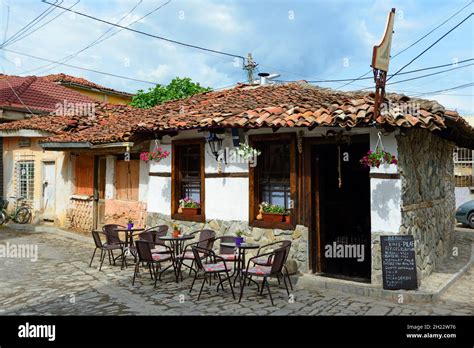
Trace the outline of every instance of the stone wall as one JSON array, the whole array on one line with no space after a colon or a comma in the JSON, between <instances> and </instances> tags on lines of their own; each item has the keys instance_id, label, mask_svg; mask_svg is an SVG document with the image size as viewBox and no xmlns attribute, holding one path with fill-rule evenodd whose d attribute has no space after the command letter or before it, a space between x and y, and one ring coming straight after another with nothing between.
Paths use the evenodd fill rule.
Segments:
<instances>
[{"instance_id":1,"label":"stone wall","mask_svg":"<svg viewBox=\"0 0 474 348\"><path fill-rule=\"evenodd\" d=\"M67 227L73 230L85 232L86 231L91 231L93 228L93 198L86 196L71 196L70 203L68 208L66 217L68 226Z\"/></svg>"},{"instance_id":2,"label":"stone wall","mask_svg":"<svg viewBox=\"0 0 474 348\"><path fill-rule=\"evenodd\" d=\"M399 158L399 170L401 174L402 186L402 224L400 228L400 234L410 234L414 236L416 252L416 261L419 278L421 279L433 272L450 250L452 234L455 224L454 164L453 159L453 144L435 135L427 130L417 129L411 129L397 137Z\"/></svg>"},{"instance_id":3,"label":"stone wall","mask_svg":"<svg viewBox=\"0 0 474 348\"><path fill-rule=\"evenodd\" d=\"M307 271L308 267L308 228L298 224L294 230L268 229L257 228L249 226L247 222L237 221L231 221L211 220L204 223L173 220L168 216L157 213L148 213L146 224L149 226L153 226L165 224L171 227L175 223L180 226L183 232L186 233L202 229L211 229L215 231L217 236L234 235L236 231L241 230L244 232L246 242L256 242L261 245L263 245L280 240L292 240L292 245L287 263L290 273L298 271L303 272ZM251 256L252 251L248 252Z\"/></svg>"}]
</instances>

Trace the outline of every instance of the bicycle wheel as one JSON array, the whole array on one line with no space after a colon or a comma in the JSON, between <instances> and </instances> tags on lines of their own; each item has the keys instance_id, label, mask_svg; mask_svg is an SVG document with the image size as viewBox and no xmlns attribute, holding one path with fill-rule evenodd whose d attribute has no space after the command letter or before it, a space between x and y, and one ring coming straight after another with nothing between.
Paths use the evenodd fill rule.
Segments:
<instances>
[{"instance_id":1,"label":"bicycle wheel","mask_svg":"<svg viewBox=\"0 0 474 348\"><path fill-rule=\"evenodd\" d=\"M22 224L26 224L30 220L31 216L31 212L28 208L24 207L23 207L19 209L18 210L15 217L15 221L18 223Z\"/></svg>"},{"instance_id":2,"label":"bicycle wheel","mask_svg":"<svg viewBox=\"0 0 474 348\"><path fill-rule=\"evenodd\" d=\"M8 219L7 218L5 211L1 211L0 214L0 225L2 225L6 223Z\"/></svg>"}]
</instances>

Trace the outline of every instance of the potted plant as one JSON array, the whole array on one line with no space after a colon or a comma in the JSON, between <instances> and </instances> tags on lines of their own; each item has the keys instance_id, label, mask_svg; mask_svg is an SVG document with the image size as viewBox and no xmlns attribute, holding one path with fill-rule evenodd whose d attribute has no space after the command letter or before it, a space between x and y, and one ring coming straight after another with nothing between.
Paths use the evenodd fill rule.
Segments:
<instances>
[{"instance_id":1,"label":"potted plant","mask_svg":"<svg viewBox=\"0 0 474 348\"><path fill-rule=\"evenodd\" d=\"M134 225L133 221L131 217L129 217L127 221L127 227L130 231L134 226Z\"/></svg>"},{"instance_id":2,"label":"potted plant","mask_svg":"<svg viewBox=\"0 0 474 348\"><path fill-rule=\"evenodd\" d=\"M275 223L277 223L285 221L285 216L288 212L287 211L284 207L274 204L270 204L267 202L263 202L261 203L262 211L262 218L264 222Z\"/></svg>"},{"instance_id":3,"label":"potted plant","mask_svg":"<svg viewBox=\"0 0 474 348\"><path fill-rule=\"evenodd\" d=\"M368 168L373 167L379 168L381 164L397 164L398 162L395 156L390 153L382 148L378 146L375 151L369 150L366 155L361 158L360 162L363 166Z\"/></svg>"},{"instance_id":4,"label":"potted plant","mask_svg":"<svg viewBox=\"0 0 474 348\"><path fill-rule=\"evenodd\" d=\"M166 158L170 155L170 151L163 150L163 148L159 147L158 147L153 151L140 152L140 159L145 162L147 163L150 161L158 162Z\"/></svg>"},{"instance_id":5,"label":"potted plant","mask_svg":"<svg viewBox=\"0 0 474 348\"><path fill-rule=\"evenodd\" d=\"M176 224L173 224L173 229L172 236L175 238L179 237L179 236L181 233L180 229L178 224L174 223Z\"/></svg>"},{"instance_id":6,"label":"potted plant","mask_svg":"<svg viewBox=\"0 0 474 348\"><path fill-rule=\"evenodd\" d=\"M257 156L258 156L262 153L259 150L254 148L249 145L244 143L240 143L238 148L236 148L236 152L239 156L240 157L251 164L255 162Z\"/></svg>"},{"instance_id":7,"label":"potted plant","mask_svg":"<svg viewBox=\"0 0 474 348\"><path fill-rule=\"evenodd\" d=\"M291 222L290 210L289 212L288 209L285 213L284 217L284 221L286 224L290 224Z\"/></svg>"},{"instance_id":8,"label":"potted plant","mask_svg":"<svg viewBox=\"0 0 474 348\"><path fill-rule=\"evenodd\" d=\"M184 215L200 215L200 204L189 197L185 197L179 201L180 207Z\"/></svg>"},{"instance_id":9,"label":"potted plant","mask_svg":"<svg viewBox=\"0 0 474 348\"><path fill-rule=\"evenodd\" d=\"M235 242L237 246L239 246L244 242L243 231L239 230L235 232L235 233L237 237Z\"/></svg>"}]
</instances>

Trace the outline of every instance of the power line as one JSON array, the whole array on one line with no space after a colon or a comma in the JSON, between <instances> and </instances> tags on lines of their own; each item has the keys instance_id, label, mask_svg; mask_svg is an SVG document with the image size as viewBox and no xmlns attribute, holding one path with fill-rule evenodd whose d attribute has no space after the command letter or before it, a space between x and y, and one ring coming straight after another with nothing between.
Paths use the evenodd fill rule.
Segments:
<instances>
[{"instance_id":1,"label":"power line","mask_svg":"<svg viewBox=\"0 0 474 348\"><path fill-rule=\"evenodd\" d=\"M42 28L50 23L55 20L66 12L65 10L64 10L48 21L44 23L40 26L32 31L23 35L23 36L18 37L9 42L8 43L6 46L9 46L29 36ZM74 4L69 7L69 9L70 9L77 5L80 1L81 0L77 0Z\"/></svg>"},{"instance_id":2,"label":"power line","mask_svg":"<svg viewBox=\"0 0 474 348\"><path fill-rule=\"evenodd\" d=\"M425 53L439 42L449 34L461 25L473 15L474 15L474 13L472 13L469 15L455 26L452 28L438 39L432 44L415 57L412 60L406 64L395 73L391 75L392 76L385 81L388 81L395 76L405 68L411 64Z\"/></svg>"},{"instance_id":3,"label":"power line","mask_svg":"<svg viewBox=\"0 0 474 348\"><path fill-rule=\"evenodd\" d=\"M5 51L32 58L45 61L62 65L76 69L92 72L100 74L119 78L133 81L145 83L153 85L159 84L156 82L154 82L137 79L115 74L104 72L97 70L85 68L77 66L48 59L16 51L0 47L0 49Z\"/></svg>"},{"instance_id":4,"label":"power line","mask_svg":"<svg viewBox=\"0 0 474 348\"><path fill-rule=\"evenodd\" d=\"M10 7L7 3L6 8L7 6L6 21L6 25L4 34L3 39L3 43L6 39L6 38L9 26L10 11Z\"/></svg>"},{"instance_id":5,"label":"power line","mask_svg":"<svg viewBox=\"0 0 474 348\"><path fill-rule=\"evenodd\" d=\"M474 58L470 58L461 61L455 62L434 66L427 67L413 70L399 73L399 75L403 75L429 70L460 64L471 61L474 61ZM309 80L306 82L313 83L324 83L343 82L347 81L366 80L371 80L374 78L370 77L366 77L368 78L358 78L360 79L355 78L341 79L318 80ZM295 82L295 80L287 81L289 80L279 80L279 82Z\"/></svg>"},{"instance_id":6,"label":"power line","mask_svg":"<svg viewBox=\"0 0 474 348\"><path fill-rule=\"evenodd\" d=\"M395 54L391 59L395 58L399 55L415 45L424 39L439 28L445 24L466 8L471 5L474 1L472 0L455 13L449 17L444 21L433 29L410 45L401 51ZM350 82L342 85L338 87L335 89L339 89L346 86L351 84L359 79L360 79L372 72L372 69L371 69L357 78Z\"/></svg>"},{"instance_id":7,"label":"power line","mask_svg":"<svg viewBox=\"0 0 474 348\"><path fill-rule=\"evenodd\" d=\"M78 51L60 59L58 61L65 63L65 62L69 61L80 53L97 44L99 40L112 30L115 28L110 27L96 39L90 43L90 44ZM38 72L37 74L43 74L55 68L58 64L48 64L29 70L22 73L29 73L33 71L40 70L47 68L43 71ZM143 2L143 0L139 0L136 5L123 16L119 20L117 23L119 23L127 17ZM114 32L111 36L115 34Z\"/></svg>"},{"instance_id":8,"label":"power line","mask_svg":"<svg viewBox=\"0 0 474 348\"><path fill-rule=\"evenodd\" d=\"M448 69L441 71L415 77L403 80L399 80L391 83L386 84L387 86L404 82L406 82L422 78L428 77L439 74L451 71L468 67L474 65L474 64L467 64L467 65L456 67L449 69Z\"/></svg>"},{"instance_id":9,"label":"power line","mask_svg":"<svg viewBox=\"0 0 474 348\"><path fill-rule=\"evenodd\" d=\"M130 28L107 21L87 14L65 8L59 5L54 4L50 3L45 0L41 1L53 6L64 9L81 16L110 25L143 35L172 43L195 49L217 54L228 56L241 59L244 63L246 59L242 56L234 54L216 50L207 48L170 39L152 34L142 31Z\"/></svg>"},{"instance_id":10,"label":"power line","mask_svg":"<svg viewBox=\"0 0 474 348\"><path fill-rule=\"evenodd\" d=\"M443 92L460 89L466 88L474 86L474 83L469 83L467 84L461 85L445 89L435 91L420 93L415 95L416 97L424 95L430 95L437 94Z\"/></svg>"},{"instance_id":11,"label":"power line","mask_svg":"<svg viewBox=\"0 0 474 348\"><path fill-rule=\"evenodd\" d=\"M21 35L37 23L47 16L52 12L56 9L55 8L50 6L36 17L24 26L9 38L0 45L0 47L4 47L6 45L11 41L15 39L19 36ZM60 0L60 5L63 1L64 0ZM59 1L57 0L54 2L56 3Z\"/></svg>"}]
</instances>

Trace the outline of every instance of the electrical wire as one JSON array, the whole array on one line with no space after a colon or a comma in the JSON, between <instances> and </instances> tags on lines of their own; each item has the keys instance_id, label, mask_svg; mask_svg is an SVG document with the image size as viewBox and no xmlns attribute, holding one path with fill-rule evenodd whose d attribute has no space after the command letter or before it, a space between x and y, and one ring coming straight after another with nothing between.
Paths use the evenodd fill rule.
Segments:
<instances>
[{"instance_id":1,"label":"electrical wire","mask_svg":"<svg viewBox=\"0 0 474 348\"><path fill-rule=\"evenodd\" d=\"M245 58L242 56L234 54L213 49L206 48L201 46L190 44L167 38L131 28L113 23L84 13L72 10L67 9L59 5L53 4L45 0L41 1L53 6L64 9L81 16L97 21L120 28L126 30L143 35L161 40L190 48L192 48L203 51L218 54L232 57L242 59L243 62L245 62Z\"/></svg>"}]
</instances>

